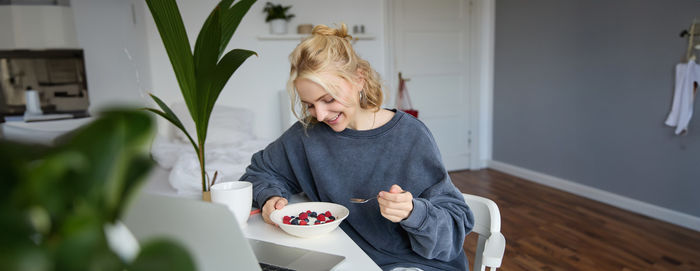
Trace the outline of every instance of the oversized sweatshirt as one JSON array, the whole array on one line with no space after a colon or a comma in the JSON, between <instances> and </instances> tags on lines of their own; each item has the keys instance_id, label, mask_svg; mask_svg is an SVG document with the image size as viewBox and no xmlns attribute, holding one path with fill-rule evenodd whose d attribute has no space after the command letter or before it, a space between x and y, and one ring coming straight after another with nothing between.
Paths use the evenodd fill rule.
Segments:
<instances>
[{"instance_id":1,"label":"oversized sweatshirt","mask_svg":"<svg viewBox=\"0 0 700 271\"><path fill-rule=\"evenodd\" d=\"M347 207L351 212L339 227L385 271L397 267L416 267L426 270L468 270L468 263L462 246L466 235L473 228L473 216L460 193L452 183L442 162L440 154L432 135L425 124L398 109L392 119L381 127L363 131L347 129L337 133L324 123L315 124L305 128L298 122L263 150L253 155L251 162L241 180L252 182L254 205L261 207L272 195L288 198L293 194L304 192L310 200L336 203ZM392 184L397 184L413 195L413 210L407 218L396 224L382 216L376 199L364 204L351 204L349 198L375 198L379 191L388 191Z\"/></svg>"}]
</instances>

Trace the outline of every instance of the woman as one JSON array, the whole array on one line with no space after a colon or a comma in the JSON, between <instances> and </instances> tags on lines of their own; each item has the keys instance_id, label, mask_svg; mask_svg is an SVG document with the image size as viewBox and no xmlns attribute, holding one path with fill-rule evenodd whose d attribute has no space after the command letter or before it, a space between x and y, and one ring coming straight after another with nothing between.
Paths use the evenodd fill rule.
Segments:
<instances>
[{"instance_id":1,"label":"woman","mask_svg":"<svg viewBox=\"0 0 700 271\"><path fill-rule=\"evenodd\" d=\"M253 183L254 204L262 209L263 220L271 224L269 217L272 210L284 208L291 194L303 192L313 201L334 202L345 206L351 211L340 227L384 270L399 270L407 268L411 270L468 270L467 261L462 247L465 236L473 227L473 217L461 194L453 185L441 161L441 157L431 134L422 122L401 111L381 109L383 97L378 74L371 68L368 62L358 57L352 48L346 26L335 29L320 25L314 28L312 37L303 40L290 55L291 71L287 87L291 98L294 113L298 103L301 107L300 121L287 130L281 137L253 156L251 163L240 180ZM365 204L353 204L348 201L352 198L378 198Z\"/></svg>"}]
</instances>

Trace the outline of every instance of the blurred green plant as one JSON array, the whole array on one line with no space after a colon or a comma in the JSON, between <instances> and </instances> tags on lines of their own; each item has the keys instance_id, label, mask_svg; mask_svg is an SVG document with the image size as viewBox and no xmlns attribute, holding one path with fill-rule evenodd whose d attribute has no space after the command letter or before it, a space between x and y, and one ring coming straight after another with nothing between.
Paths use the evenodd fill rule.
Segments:
<instances>
[{"instance_id":1,"label":"blurred green plant","mask_svg":"<svg viewBox=\"0 0 700 271\"><path fill-rule=\"evenodd\" d=\"M153 134L153 120L147 113L137 110L115 110L102 113L98 119L78 130L56 147L30 145L0 140L0 244L0 270L148 270L152 267L163 267L157 270L194 270L194 263L187 251L180 246L167 240L158 240L141 246L141 252L133 262L127 262L110 248L105 232L105 225L112 225L120 218L153 164L149 152L150 144ZM172 263L177 258L179 267Z\"/></svg>"},{"instance_id":2,"label":"blurred green plant","mask_svg":"<svg viewBox=\"0 0 700 271\"><path fill-rule=\"evenodd\" d=\"M161 109L146 108L161 116L183 131L192 145L198 157L203 192L208 191L213 179L208 183L205 168L205 143L210 116L216 101L223 88L232 75L245 60L256 53L249 50L235 49L223 54L236 29L245 15L256 0L242 0L233 5L233 0L221 0L210 14L204 23L198 35L193 54L181 15L175 0L145 0L153 17L168 55L179 85L183 97L195 125L197 142L194 141L179 119L165 103L153 94L150 95Z\"/></svg>"},{"instance_id":3,"label":"blurred green plant","mask_svg":"<svg viewBox=\"0 0 700 271\"><path fill-rule=\"evenodd\" d=\"M293 14L287 14L288 10L293 6L283 6L280 4L274 4L270 2L267 2L263 10L263 12L267 13L266 17L265 22L269 22L276 19L282 19L288 22L291 19L296 16Z\"/></svg>"}]
</instances>

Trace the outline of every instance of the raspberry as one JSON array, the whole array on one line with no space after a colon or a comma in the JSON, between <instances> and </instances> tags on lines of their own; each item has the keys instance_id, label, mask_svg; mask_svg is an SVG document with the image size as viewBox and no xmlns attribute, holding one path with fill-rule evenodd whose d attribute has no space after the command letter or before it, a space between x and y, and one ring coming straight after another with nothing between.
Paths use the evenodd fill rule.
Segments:
<instances>
[{"instance_id":1,"label":"raspberry","mask_svg":"<svg viewBox=\"0 0 700 271\"><path fill-rule=\"evenodd\" d=\"M284 216L282 220L283 224L300 225L318 225L332 222L336 220L336 216L335 218L330 211L320 212L315 212L308 210L307 211L299 213L298 216Z\"/></svg>"}]
</instances>

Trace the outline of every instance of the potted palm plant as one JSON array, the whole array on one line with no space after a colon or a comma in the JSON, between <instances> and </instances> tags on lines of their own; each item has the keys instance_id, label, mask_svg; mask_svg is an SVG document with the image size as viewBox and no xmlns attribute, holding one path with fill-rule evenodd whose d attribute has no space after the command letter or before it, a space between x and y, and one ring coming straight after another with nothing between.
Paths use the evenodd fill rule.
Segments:
<instances>
[{"instance_id":1,"label":"potted palm plant","mask_svg":"<svg viewBox=\"0 0 700 271\"><path fill-rule=\"evenodd\" d=\"M270 2L267 2L263 10L267 14L265 22L270 23L270 32L273 34L287 34L287 22L295 16L294 14L286 14L292 6L283 6L280 4L274 4Z\"/></svg>"},{"instance_id":2,"label":"potted palm plant","mask_svg":"<svg viewBox=\"0 0 700 271\"><path fill-rule=\"evenodd\" d=\"M256 53L252 51L243 49L235 49L225 53L225 49L242 19L256 0L241 0L234 4L232 0L221 0L206 19L198 35L193 53L177 4L175 0L146 0L168 55L179 85L183 97L195 125L197 141L195 141L185 128L180 120L164 102L153 94L151 96L160 109L150 108L146 109L163 117L181 130L186 135L195 151L200 165L201 181L204 200L209 200L209 189L215 180L214 175L210 180L205 169L205 144L210 117L216 101L227 82L233 74L245 60Z\"/></svg>"}]
</instances>

